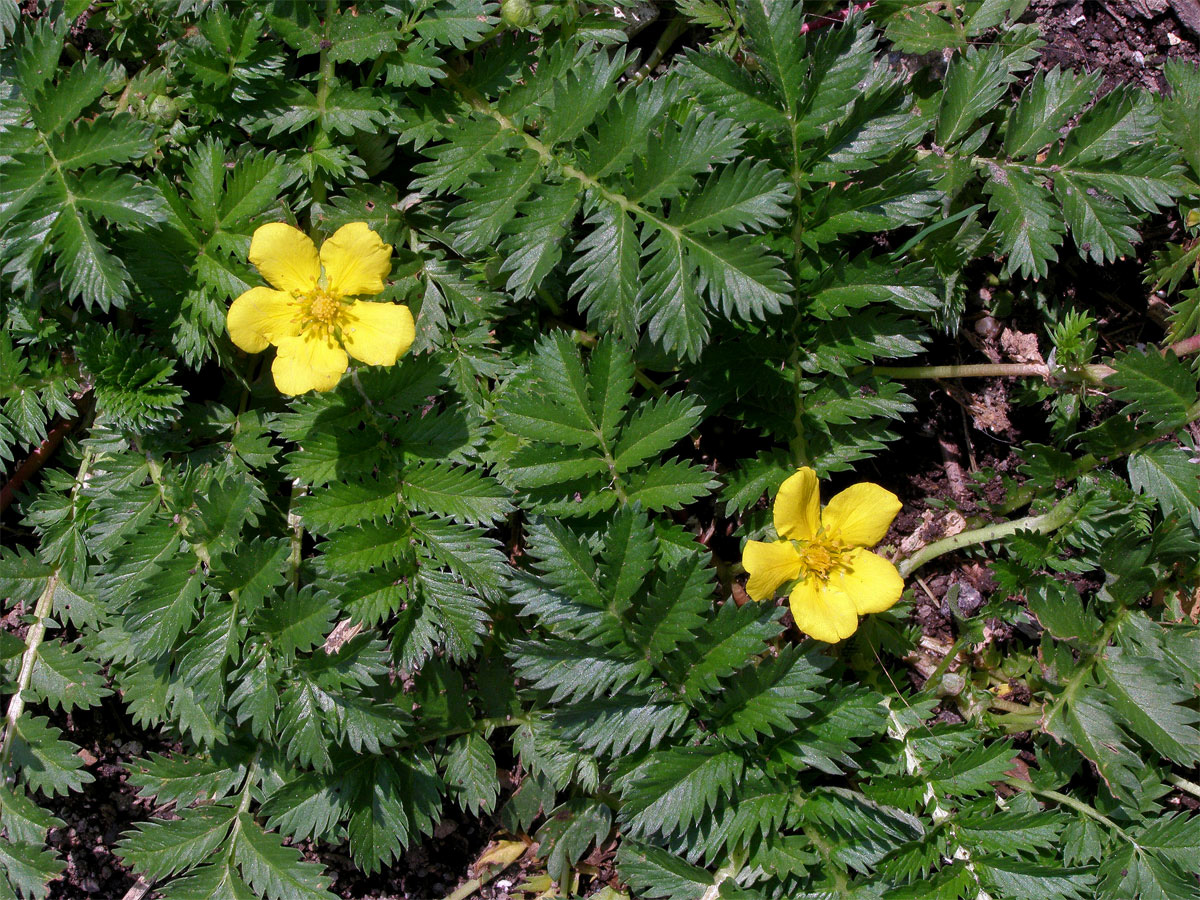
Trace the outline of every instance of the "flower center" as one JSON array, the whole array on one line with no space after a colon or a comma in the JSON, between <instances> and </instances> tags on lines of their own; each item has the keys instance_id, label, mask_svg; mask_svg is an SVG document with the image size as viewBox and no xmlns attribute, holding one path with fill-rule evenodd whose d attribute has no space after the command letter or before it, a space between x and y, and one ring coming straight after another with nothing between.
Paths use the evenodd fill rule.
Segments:
<instances>
[{"instance_id":1,"label":"flower center","mask_svg":"<svg viewBox=\"0 0 1200 900\"><path fill-rule=\"evenodd\" d=\"M311 299L308 310L308 316L313 322L328 325L333 323L340 313L341 307L340 302L332 298L322 291L318 291Z\"/></svg>"},{"instance_id":2,"label":"flower center","mask_svg":"<svg viewBox=\"0 0 1200 900\"><path fill-rule=\"evenodd\" d=\"M814 576L821 579L826 579L833 570L842 566L841 553L841 548L832 542L827 540L816 539L797 546L803 577Z\"/></svg>"}]
</instances>

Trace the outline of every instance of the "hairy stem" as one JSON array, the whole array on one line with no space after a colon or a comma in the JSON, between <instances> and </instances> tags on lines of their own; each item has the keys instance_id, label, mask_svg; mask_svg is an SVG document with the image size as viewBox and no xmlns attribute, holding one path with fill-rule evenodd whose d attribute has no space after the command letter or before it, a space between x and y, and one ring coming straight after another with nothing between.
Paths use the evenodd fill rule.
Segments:
<instances>
[{"instance_id":1,"label":"hairy stem","mask_svg":"<svg viewBox=\"0 0 1200 900\"><path fill-rule=\"evenodd\" d=\"M329 144L329 136L325 129L326 106L330 88L334 73L334 62L330 53L331 43L329 38L333 17L336 11L337 0L325 0L323 31L324 37L320 43L319 60L319 76L316 97L316 104L318 113L313 140L313 149L325 149ZM313 172L311 192L314 205L324 205L327 195L324 173L318 169Z\"/></svg>"},{"instance_id":2,"label":"hairy stem","mask_svg":"<svg viewBox=\"0 0 1200 900\"><path fill-rule=\"evenodd\" d=\"M1036 788L1029 782L1014 778L1006 778L1004 783L1015 789L1051 800L1075 810L1113 830L1114 833L1130 843L1135 843L1129 834L1113 821L1082 801L1057 791Z\"/></svg>"},{"instance_id":3,"label":"hairy stem","mask_svg":"<svg viewBox=\"0 0 1200 900\"><path fill-rule=\"evenodd\" d=\"M1008 537L1020 531L1031 531L1047 534L1066 524L1073 517L1075 509L1071 503L1062 502L1045 514L998 523L967 531L928 544L912 556L900 562L898 568L902 576L907 577L925 564L942 555L968 547Z\"/></svg>"}]
</instances>

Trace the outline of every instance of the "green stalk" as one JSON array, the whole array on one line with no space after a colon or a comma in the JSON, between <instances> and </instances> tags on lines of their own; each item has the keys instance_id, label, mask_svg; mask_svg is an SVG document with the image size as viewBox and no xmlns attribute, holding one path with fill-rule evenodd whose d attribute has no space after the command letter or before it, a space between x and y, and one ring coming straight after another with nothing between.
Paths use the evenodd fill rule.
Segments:
<instances>
[{"instance_id":1,"label":"green stalk","mask_svg":"<svg viewBox=\"0 0 1200 900\"><path fill-rule=\"evenodd\" d=\"M968 547L1008 537L1020 531L1032 531L1043 534L1050 533L1070 521L1076 511L1071 503L1062 502L1043 515L1025 517L1021 519L998 523L959 533L927 545L912 556L900 562L898 568L902 576L907 577L925 564L942 555Z\"/></svg>"},{"instance_id":2,"label":"green stalk","mask_svg":"<svg viewBox=\"0 0 1200 900\"><path fill-rule=\"evenodd\" d=\"M325 0L325 12L323 24L325 36L320 45L318 83L316 98L318 115L313 141L313 149L326 149L330 144L330 139L326 131L324 122L329 91L334 74L334 62L329 52L332 46L329 38L332 19L336 11L337 0ZM313 204L319 206L324 205L327 195L324 173L317 169L313 174L313 179L311 188Z\"/></svg>"},{"instance_id":3,"label":"green stalk","mask_svg":"<svg viewBox=\"0 0 1200 900\"><path fill-rule=\"evenodd\" d=\"M688 22L681 16L676 16L668 25L659 39L646 61L632 76L632 80L639 83L649 76L653 70L661 61L669 49L688 27Z\"/></svg>"}]
</instances>

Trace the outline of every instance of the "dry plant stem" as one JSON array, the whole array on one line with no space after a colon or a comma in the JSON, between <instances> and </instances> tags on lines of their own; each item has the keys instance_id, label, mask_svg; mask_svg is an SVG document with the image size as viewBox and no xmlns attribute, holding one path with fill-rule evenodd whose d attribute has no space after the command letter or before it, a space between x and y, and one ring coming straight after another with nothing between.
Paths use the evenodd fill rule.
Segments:
<instances>
[{"instance_id":1,"label":"dry plant stem","mask_svg":"<svg viewBox=\"0 0 1200 900\"><path fill-rule=\"evenodd\" d=\"M28 630L25 641L26 648L23 655L17 681L8 707L3 733L0 737L0 767L8 760L17 723L24 710L24 693L30 686L40 646L45 636L45 623L53 611L53 602L59 580L59 570L55 569L47 579L46 584L35 605L33 613L34 619ZM72 491L72 501L86 479L94 457L93 451L89 449L84 454L75 478L75 486Z\"/></svg>"},{"instance_id":2,"label":"dry plant stem","mask_svg":"<svg viewBox=\"0 0 1200 900\"><path fill-rule=\"evenodd\" d=\"M26 638L26 644L16 685L10 701L5 723L3 736L0 740L0 766L7 762L11 749L12 738L16 729L16 724L23 712L24 704L24 692L29 688L39 649L45 634L45 621L49 616L53 607L53 601L59 578L59 573L56 569L48 578L46 585L35 606L34 613L34 622L30 625Z\"/></svg>"},{"instance_id":3,"label":"dry plant stem","mask_svg":"<svg viewBox=\"0 0 1200 900\"><path fill-rule=\"evenodd\" d=\"M1074 514L1072 504L1063 502L1044 514L995 524L962 532L927 545L912 556L900 562L897 566L902 576L908 577L922 566L942 555L975 545L1008 537L1020 531L1033 531L1044 534L1049 533L1066 524Z\"/></svg>"}]
</instances>

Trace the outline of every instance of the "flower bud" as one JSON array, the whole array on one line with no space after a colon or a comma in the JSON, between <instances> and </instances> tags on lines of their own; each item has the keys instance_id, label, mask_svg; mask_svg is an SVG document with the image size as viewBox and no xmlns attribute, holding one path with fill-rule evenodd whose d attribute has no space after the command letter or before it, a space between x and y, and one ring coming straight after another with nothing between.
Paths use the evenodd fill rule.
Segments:
<instances>
[{"instance_id":1,"label":"flower bud","mask_svg":"<svg viewBox=\"0 0 1200 900\"><path fill-rule=\"evenodd\" d=\"M533 22L534 17L532 5L528 0L503 0L501 7L501 19L504 24L510 27L521 29L529 27Z\"/></svg>"}]
</instances>

